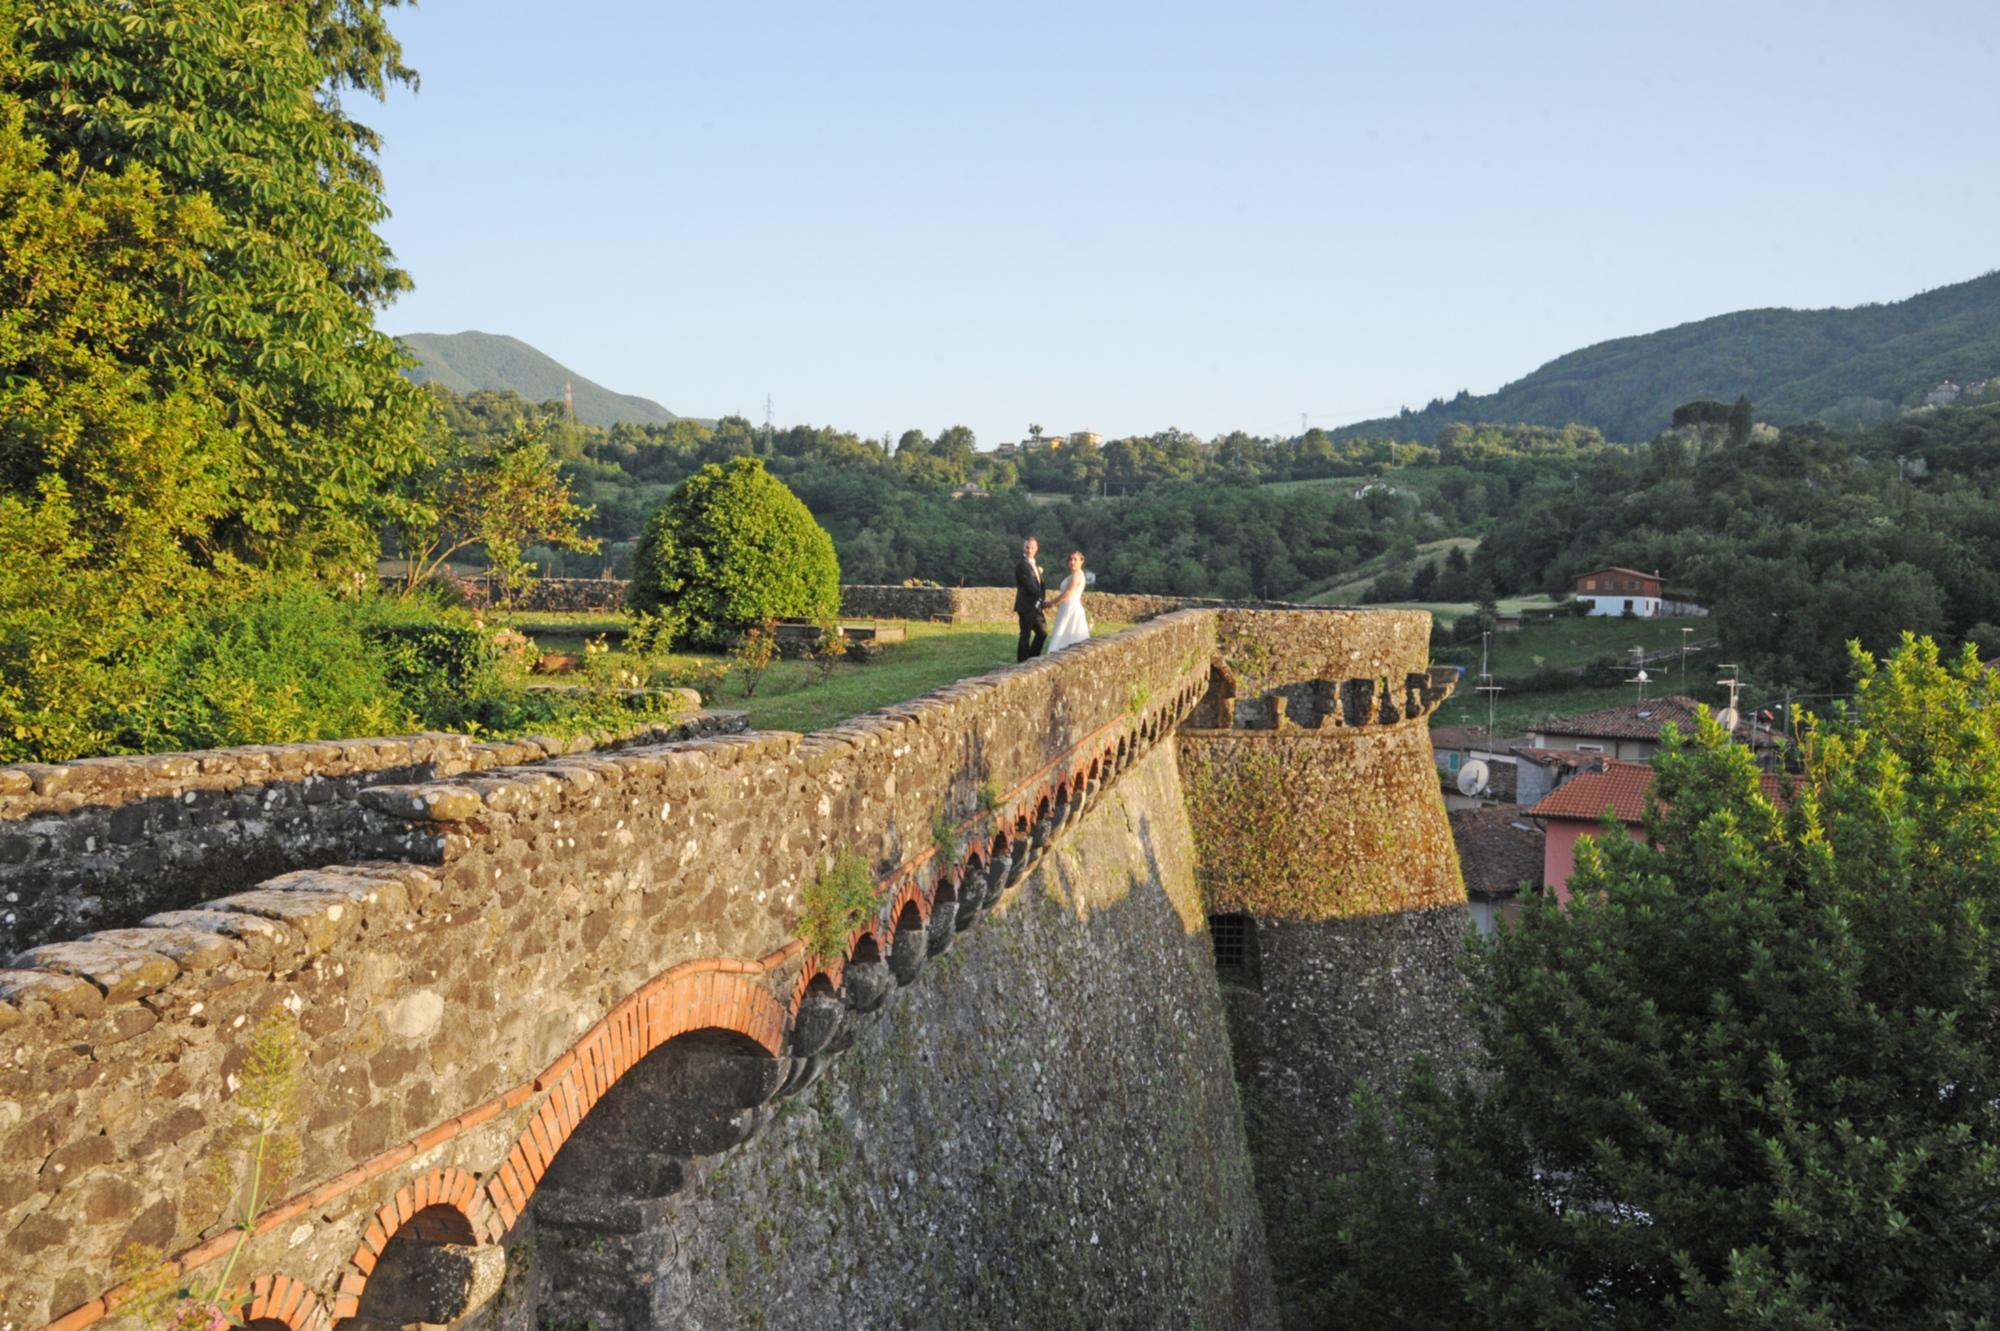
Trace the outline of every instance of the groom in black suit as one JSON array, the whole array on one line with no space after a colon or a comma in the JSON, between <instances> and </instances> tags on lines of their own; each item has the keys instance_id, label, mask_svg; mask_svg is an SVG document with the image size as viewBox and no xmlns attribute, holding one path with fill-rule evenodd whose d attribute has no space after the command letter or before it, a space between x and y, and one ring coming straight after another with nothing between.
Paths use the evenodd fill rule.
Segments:
<instances>
[{"instance_id":1,"label":"groom in black suit","mask_svg":"<svg viewBox=\"0 0 2000 1331\"><path fill-rule=\"evenodd\" d=\"M1016 596L1014 606L1020 629L1017 651L1017 664L1042 653L1047 643L1048 629L1044 614L1045 591L1041 573L1036 560L1038 545L1037 539L1030 535L1024 543L1021 556L1015 564Z\"/></svg>"}]
</instances>

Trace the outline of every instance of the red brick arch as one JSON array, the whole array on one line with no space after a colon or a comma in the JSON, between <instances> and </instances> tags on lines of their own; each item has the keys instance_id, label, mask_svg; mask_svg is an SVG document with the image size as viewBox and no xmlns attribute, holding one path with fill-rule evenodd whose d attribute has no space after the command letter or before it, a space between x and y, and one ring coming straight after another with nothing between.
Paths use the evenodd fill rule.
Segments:
<instances>
[{"instance_id":1,"label":"red brick arch","mask_svg":"<svg viewBox=\"0 0 2000 1331\"><path fill-rule=\"evenodd\" d=\"M256 1328L258 1323L282 1325L292 1331L327 1331L329 1321L323 1304L311 1287L288 1275L267 1274L254 1277L249 1286L249 1300L243 1312L246 1327Z\"/></svg>"},{"instance_id":2,"label":"red brick arch","mask_svg":"<svg viewBox=\"0 0 2000 1331\"><path fill-rule=\"evenodd\" d=\"M766 989L744 977L757 969L746 965L734 973L690 964L667 971L621 1002L536 1081L544 1099L485 1189L503 1232L516 1222L561 1146L610 1087L643 1057L673 1038L699 1029L728 1029L748 1037L775 1057L783 1056L788 1012Z\"/></svg>"},{"instance_id":3,"label":"red brick arch","mask_svg":"<svg viewBox=\"0 0 2000 1331\"><path fill-rule=\"evenodd\" d=\"M470 1244L496 1239L501 1231L482 1196L477 1178L455 1167L428 1171L398 1190L389 1202L379 1208L365 1229L362 1242L349 1261L355 1269L343 1275L332 1312L336 1320L354 1316L361 1296L389 1242L406 1228L422 1242Z\"/></svg>"}]
</instances>

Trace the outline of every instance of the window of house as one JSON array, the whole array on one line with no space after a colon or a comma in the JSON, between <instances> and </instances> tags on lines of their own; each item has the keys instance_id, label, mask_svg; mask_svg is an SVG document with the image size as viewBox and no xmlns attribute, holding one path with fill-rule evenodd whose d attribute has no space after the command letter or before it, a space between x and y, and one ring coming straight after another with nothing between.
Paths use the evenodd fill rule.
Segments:
<instances>
[{"instance_id":1,"label":"window of house","mask_svg":"<svg viewBox=\"0 0 2000 1331\"><path fill-rule=\"evenodd\" d=\"M1605 752L1604 746L1600 745L1579 743L1576 747L1578 752L1601 753Z\"/></svg>"},{"instance_id":2,"label":"window of house","mask_svg":"<svg viewBox=\"0 0 2000 1331\"><path fill-rule=\"evenodd\" d=\"M1628 598L1624 600L1623 607L1625 611L1632 611L1634 608L1634 604L1633 600Z\"/></svg>"},{"instance_id":3,"label":"window of house","mask_svg":"<svg viewBox=\"0 0 2000 1331\"><path fill-rule=\"evenodd\" d=\"M1595 590L1595 579L1587 579L1585 585L1585 589L1593 591Z\"/></svg>"},{"instance_id":4,"label":"window of house","mask_svg":"<svg viewBox=\"0 0 2000 1331\"><path fill-rule=\"evenodd\" d=\"M1246 913L1211 914L1208 919L1217 971L1221 977L1253 982L1256 978L1258 953L1254 918Z\"/></svg>"},{"instance_id":5,"label":"window of house","mask_svg":"<svg viewBox=\"0 0 2000 1331\"><path fill-rule=\"evenodd\" d=\"M1448 769L1453 772L1457 772L1461 764L1461 755L1455 752L1448 754Z\"/></svg>"}]
</instances>

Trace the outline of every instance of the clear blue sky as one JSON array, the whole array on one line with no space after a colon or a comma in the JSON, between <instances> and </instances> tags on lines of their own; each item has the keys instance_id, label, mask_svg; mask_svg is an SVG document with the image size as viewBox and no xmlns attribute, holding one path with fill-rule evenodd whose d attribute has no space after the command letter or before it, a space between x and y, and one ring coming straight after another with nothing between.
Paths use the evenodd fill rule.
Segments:
<instances>
[{"instance_id":1,"label":"clear blue sky","mask_svg":"<svg viewBox=\"0 0 2000 1331\"><path fill-rule=\"evenodd\" d=\"M650 396L687 415L764 415L873 433L969 423L987 448L1039 422L1052 432L1286 431L1380 415L1464 388L1484 393L1577 346L1742 308L1890 301L2000 267L2000 4L1972 3L1257 4L666 4L627 0L426 0L395 20L423 88L353 108L385 133L390 241L418 288L379 320L391 332L509 332L613 389Z\"/></svg>"}]
</instances>

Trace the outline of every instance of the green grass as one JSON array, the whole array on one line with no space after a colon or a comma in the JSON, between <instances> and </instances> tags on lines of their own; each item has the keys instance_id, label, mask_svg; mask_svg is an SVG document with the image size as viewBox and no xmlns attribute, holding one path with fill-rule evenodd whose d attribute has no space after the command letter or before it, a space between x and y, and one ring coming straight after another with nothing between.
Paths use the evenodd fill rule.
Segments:
<instances>
[{"instance_id":1,"label":"green grass","mask_svg":"<svg viewBox=\"0 0 2000 1331\"><path fill-rule=\"evenodd\" d=\"M839 663L826 683L818 682L818 666L804 661L776 660L764 674L753 697L743 697L741 675L733 672L719 685L704 684L704 700L713 707L748 711L755 728L807 732L823 728L870 710L909 700L952 682L1013 664L1018 632L1010 625L951 625L911 622L906 642L884 644L879 656L866 664ZM544 652L581 655L587 635L624 626L616 616L580 614L517 615L512 622L531 634ZM658 681L667 682L678 672L691 673L726 663L727 657L716 654L676 653L662 659ZM1105 636L1130 626L1122 623L1094 624L1094 636ZM607 657L615 667L627 658L615 650Z\"/></svg>"},{"instance_id":2,"label":"green grass","mask_svg":"<svg viewBox=\"0 0 2000 1331\"><path fill-rule=\"evenodd\" d=\"M1642 646L1649 652L1679 648L1683 627L1693 630L1685 636L1691 644L1714 636L1714 620L1706 618L1648 619L1613 617L1578 618L1565 616L1546 624L1531 624L1518 631L1494 634L1490 661L1495 676L1524 676L1542 669L1576 668L1608 655L1632 662L1634 646ZM1712 673L1707 667L1715 653L1690 653L1688 681L1691 687ZM1679 689L1678 660L1648 668L1658 681L1671 681L1675 692ZM1471 650L1468 671L1475 674L1478 668L1478 642L1472 643Z\"/></svg>"},{"instance_id":3,"label":"green grass","mask_svg":"<svg viewBox=\"0 0 2000 1331\"><path fill-rule=\"evenodd\" d=\"M1568 669L1607 656L1628 655L1634 645L1644 645L1649 652L1679 647L1682 627L1691 627L1690 642L1714 635L1713 620L1700 618L1678 619L1564 618L1495 636L1491 658L1491 673L1500 678L1528 676L1541 669ZM1494 709L1494 733L1501 736L1516 735L1539 720L1588 712L1638 699L1637 684L1605 688L1579 688L1547 693L1498 694ZM1431 716L1432 725L1487 725L1487 697L1477 692L1478 644L1473 643L1465 675L1455 696ZM1698 699L1712 697L1717 651L1689 654L1685 691ZM1677 661L1649 666L1648 698L1684 691Z\"/></svg>"},{"instance_id":4,"label":"green grass","mask_svg":"<svg viewBox=\"0 0 2000 1331\"><path fill-rule=\"evenodd\" d=\"M1552 718L1587 713L1638 699L1636 685L1605 689L1580 689L1567 692L1511 696L1504 692L1498 695L1494 705L1492 734L1503 737L1521 735L1529 725ZM1461 726L1485 728L1488 723L1487 696L1474 691L1477 680L1468 673L1455 695L1430 716L1431 726ZM1648 696L1657 696L1661 690L1654 686Z\"/></svg>"},{"instance_id":5,"label":"green grass","mask_svg":"<svg viewBox=\"0 0 2000 1331\"><path fill-rule=\"evenodd\" d=\"M1381 573L1398 563L1390 552L1384 552L1340 574L1330 582L1319 584L1292 598L1306 604L1337 605L1358 604L1362 595ZM1401 567L1412 573L1423 564L1440 564L1454 547L1469 555L1479 544L1478 537L1445 537L1418 545L1415 559L1399 563ZM1268 488L1328 484L1333 482L1275 482ZM1415 608L1438 609L1427 604ZM1528 598L1539 602L1547 598Z\"/></svg>"}]
</instances>

